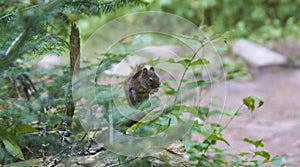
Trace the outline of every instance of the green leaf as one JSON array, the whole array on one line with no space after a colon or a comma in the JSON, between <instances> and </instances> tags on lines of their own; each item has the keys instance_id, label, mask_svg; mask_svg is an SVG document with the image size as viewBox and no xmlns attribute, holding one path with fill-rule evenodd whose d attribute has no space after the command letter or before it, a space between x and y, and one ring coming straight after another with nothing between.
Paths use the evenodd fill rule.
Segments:
<instances>
[{"instance_id":1,"label":"green leaf","mask_svg":"<svg viewBox=\"0 0 300 167\"><path fill-rule=\"evenodd\" d=\"M209 108L207 107L199 107L198 110L200 114L201 115L205 115L207 117L209 113Z\"/></svg>"},{"instance_id":2,"label":"green leaf","mask_svg":"<svg viewBox=\"0 0 300 167\"><path fill-rule=\"evenodd\" d=\"M189 39L198 41L199 40L199 36L195 35L194 35Z\"/></svg>"},{"instance_id":3,"label":"green leaf","mask_svg":"<svg viewBox=\"0 0 300 167\"><path fill-rule=\"evenodd\" d=\"M121 57L125 57L131 54L127 53L119 53L119 54L107 52L102 54L102 55L106 57L119 57L117 58Z\"/></svg>"},{"instance_id":4,"label":"green leaf","mask_svg":"<svg viewBox=\"0 0 300 167\"><path fill-rule=\"evenodd\" d=\"M180 58L185 59L183 58L190 59L195 55L193 54L188 54L186 55L180 55Z\"/></svg>"},{"instance_id":5,"label":"green leaf","mask_svg":"<svg viewBox=\"0 0 300 167\"><path fill-rule=\"evenodd\" d=\"M29 133L35 132L39 131L35 128L29 125L23 124L19 125L16 127L16 134Z\"/></svg>"},{"instance_id":6,"label":"green leaf","mask_svg":"<svg viewBox=\"0 0 300 167\"><path fill-rule=\"evenodd\" d=\"M208 39L203 38L202 36L196 35L191 36L183 35L182 34L177 36L183 39L191 40L196 41L202 43L203 43Z\"/></svg>"},{"instance_id":7,"label":"green leaf","mask_svg":"<svg viewBox=\"0 0 300 167\"><path fill-rule=\"evenodd\" d=\"M226 114L224 115L230 116L234 116L238 115L238 111L236 110L228 110L222 113Z\"/></svg>"},{"instance_id":8,"label":"green leaf","mask_svg":"<svg viewBox=\"0 0 300 167\"><path fill-rule=\"evenodd\" d=\"M170 63L175 63L175 60L172 58L167 59L169 60L165 60Z\"/></svg>"},{"instance_id":9,"label":"green leaf","mask_svg":"<svg viewBox=\"0 0 300 167\"><path fill-rule=\"evenodd\" d=\"M222 113L222 112L218 110L214 110L209 112L207 117L221 115Z\"/></svg>"},{"instance_id":10,"label":"green leaf","mask_svg":"<svg viewBox=\"0 0 300 167\"><path fill-rule=\"evenodd\" d=\"M265 102L261 99L255 96L251 96L256 100L254 101L258 102L258 104L257 108L261 107L264 103Z\"/></svg>"},{"instance_id":11,"label":"green leaf","mask_svg":"<svg viewBox=\"0 0 300 167\"><path fill-rule=\"evenodd\" d=\"M198 110L198 116L201 120L205 120L205 118L209 118L211 116L215 116L221 114L221 112L217 110L212 110L214 111L209 110L209 108L207 107L193 107Z\"/></svg>"},{"instance_id":12,"label":"green leaf","mask_svg":"<svg viewBox=\"0 0 300 167\"><path fill-rule=\"evenodd\" d=\"M243 156L251 154L250 152L241 152L237 155L242 156Z\"/></svg>"},{"instance_id":13,"label":"green leaf","mask_svg":"<svg viewBox=\"0 0 300 167\"><path fill-rule=\"evenodd\" d=\"M172 63L183 64L181 65L186 66L189 62L190 64L190 59L184 59L175 61L173 58L171 58L167 60L167 62Z\"/></svg>"},{"instance_id":14,"label":"green leaf","mask_svg":"<svg viewBox=\"0 0 300 167\"><path fill-rule=\"evenodd\" d=\"M223 54L227 52L228 50L228 48L226 47L220 47L218 48L217 49L217 53L219 54Z\"/></svg>"},{"instance_id":15,"label":"green leaf","mask_svg":"<svg viewBox=\"0 0 300 167\"><path fill-rule=\"evenodd\" d=\"M19 146L20 145L16 145L18 144L10 140L4 139L2 139L2 141L4 145L6 150L14 157L19 159L24 160L24 157L22 152Z\"/></svg>"},{"instance_id":16,"label":"green leaf","mask_svg":"<svg viewBox=\"0 0 300 167\"><path fill-rule=\"evenodd\" d=\"M174 108L175 110L179 110L184 112L188 112L196 116L198 115L198 110L196 108L184 105L179 105L181 106L175 106Z\"/></svg>"},{"instance_id":17,"label":"green leaf","mask_svg":"<svg viewBox=\"0 0 300 167\"><path fill-rule=\"evenodd\" d=\"M146 63L150 66L155 66L160 62L160 58L155 58L157 59L152 59Z\"/></svg>"},{"instance_id":18,"label":"green leaf","mask_svg":"<svg viewBox=\"0 0 300 167\"><path fill-rule=\"evenodd\" d=\"M276 167L280 167L283 161L282 162L282 157L277 155L271 159L271 163Z\"/></svg>"},{"instance_id":19,"label":"green leaf","mask_svg":"<svg viewBox=\"0 0 300 167\"><path fill-rule=\"evenodd\" d=\"M207 138L209 139L218 141L222 141L229 146L230 146L229 142L223 138L218 136L214 134L211 135Z\"/></svg>"},{"instance_id":20,"label":"green leaf","mask_svg":"<svg viewBox=\"0 0 300 167\"><path fill-rule=\"evenodd\" d=\"M173 88L171 86L168 82L164 82L162 86L167 87L165 88L169 89L163 92L167 95L171 95L176 93L176 90Z\"/></svg>"},{"instance_id":21,"label":"green leaf","mask_svg":"<svg viewBox=\"0 0 300 167\"><path fill-rule=\"evenodd\" d=\"M2 99L0 99L0 105L5 104L6 104L6 101Z\"/></svg>"},{"instance_id":22,"label":"green leaf","mask_svg":"<svg viewBox=\"0 0 300 167\"><path fill-rule=\"evenodd\" d=\"M198 60L192 61L191 62L191 58L187 58L176 61L173 59L171 58L166 61L170 63L175 63L182 64L183 66L187 66L189 63L190 65L191 66L199 65L210 64L210 63L207 59L203 58L199 58Z\"/></svg>"},{"instance_id":23,"label":"green leaf","mask_svg":"<svg viewBox=\"0 0 300 167\"><path fill-rule=\"evenodd\" d=\"M169 124L170 123L174 125L178 125L178 120L179 118L177 116L169 114L168 114L164 116L170 119L168 122L168 126Z\"/></svg>"},{"instance_id":24,"label":"green leaf","mask_svg":"<svg viewBox=\"0 0 300 167\"><path fill-rule=\"evenodd\" d=\"M264 143L263 145L262 140L260 140L254 141L247 138L244 138L243 141L253 145L256 147L264 147Z\"/></svg>"},{"instance_id":25,"label":"green leaf","mask_svg":"<svg viewBox=\"0 0 300 167\"><path fill-rule=\"evenodd\" d=\"M192 62L190 66L201 65L210 64L210 63L207 59L203 58L199 58L198 60Z\"/></svg>"},{"instance_id":26,"label":"green leaf","mask_svg":"<svg viewBox=\"0 0 300 167\"><path fill-rule=\"evenodd\" d=\"M247 106L249 110L254 111L255 107L255 101L252 97L248 97L243 99L243 104Z\"/></svg>"},{"instance_id":27,"label":"green leaf","mask_svg":"<svg viewBox=\"0 0 300 167\"><path fill-rule=\"evenodd\" d=\"M204 86L209 84L213 81L207 80L201 80L197 81L188 83L182 87L182 90L184 90L195 89L193 88Z\"/></svg>"},{"instance_id":28,"label":"green leaf","mask_svg":"<svg viewBox=\"0 0 300 167\"><path fill-rule=\"evenodd\" d=\"M182 60L177 61L174 63L178 63L183 65L184 66L189 65L187 64L191 63L191 60L189 59L184 59Z\"/></svg>"},{"instance_id":29,"label":"green leaf","mask_svg":"<svg viewBox=\"0 0 300 167\"><path fill-rule=\"evenodd\" d=\"M258 103L257 108L261 107L264 103L265 102L261 99L255 96L250 96L248 97L243 99L243 104L247 106L249 110L251 110L253 112L255 110L256 106L255 104Z\"/></svg>"},{"instance_id":30,"label":"green leaf","mask_svg":"<svg viewBox=\"0 0 300 167\"><path fill-rule=\"evenodd\" d=\"M268 152L264 151L255 151L254 154L265 158L264 162L268 162L270 159L270 154Z\"/></svg>"}]
</instances>

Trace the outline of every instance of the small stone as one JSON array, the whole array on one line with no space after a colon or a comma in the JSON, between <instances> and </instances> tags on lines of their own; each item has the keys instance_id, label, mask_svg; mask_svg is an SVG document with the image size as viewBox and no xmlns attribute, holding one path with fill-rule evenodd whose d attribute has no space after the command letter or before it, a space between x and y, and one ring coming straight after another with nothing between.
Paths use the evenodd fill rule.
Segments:
<instances>
[{"instance_id":1,"label":"small stone","mask_svg":"<svg viewBox=\"0 0 300 167\"><path fill-rule=\"evenodd\" d=\"M271 65L279 65L286 64L287 62L287 57L284 56L261 45L255 43L244 39L241 39L236 42L235 43L232 48L232 52L240 56L244 59L250 64L256 67L261 67Z\"/></svg>"}]
</instances>

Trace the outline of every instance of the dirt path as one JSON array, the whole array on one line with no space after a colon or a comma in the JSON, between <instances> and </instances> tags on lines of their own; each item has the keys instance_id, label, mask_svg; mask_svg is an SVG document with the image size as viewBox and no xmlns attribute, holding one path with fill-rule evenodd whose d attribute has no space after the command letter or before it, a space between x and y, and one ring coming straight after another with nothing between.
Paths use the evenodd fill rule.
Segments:
<instances>
[{"instance_id":1,"label":"dirt path","mask_svg":"<svg viewBox=\"0 0 300 167\"><path fill-rule=\"evenodd\" d=\"M227 96L225 103L225 109L237 109L241 103L243 98L252 95L258 96L263 99L265 103L262 108L259 109L252 113L245 108L240 116L234 119L225 133L225 137L231 144L231 149L234 151L248 151L253 148L244 142L242 141L244 137L255 140L262 140L265 144L265 149L273 155L279 155L286 154L289 158L289 160L300 164L300 69L295 69L280 67L266 67L260 70L253 80L245 82L227 82L226 87ZM214 90L217 96L218 92L223 92L218 90L225 87L219 85ZM222 122L226 122L226 118L222 118Z\"/></svg>"}]
</instances>

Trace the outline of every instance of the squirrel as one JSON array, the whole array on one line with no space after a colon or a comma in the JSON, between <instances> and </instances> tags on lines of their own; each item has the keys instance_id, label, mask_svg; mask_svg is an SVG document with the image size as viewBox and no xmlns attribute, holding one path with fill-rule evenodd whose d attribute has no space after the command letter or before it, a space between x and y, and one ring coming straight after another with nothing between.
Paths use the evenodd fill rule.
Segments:
<instances>
[{"instance_id":1,"label":"squirrel","mask_svg":"<svg viewBox=\"0 0 300 167\"><path fill-rule=\"evenodd\" d=\"M149 94L151 94L158 91L158 90L160 83L158 75L155 72L154 67L150 67L148 70L144 65L145 64L138 64L137 67L136 72L131 74L127 79L125 83L124 89L128 103L131 107L136 107L136 108L144 101L148 99L149 99Z\"/></svg>"}]
</instances>

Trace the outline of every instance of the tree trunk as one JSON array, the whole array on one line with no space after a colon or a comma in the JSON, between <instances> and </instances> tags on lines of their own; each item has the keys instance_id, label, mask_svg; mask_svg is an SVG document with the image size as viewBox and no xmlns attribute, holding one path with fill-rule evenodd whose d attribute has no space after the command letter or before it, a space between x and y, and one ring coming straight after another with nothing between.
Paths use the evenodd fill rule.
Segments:
<instances>
[{"instance_id":1,"label":"tree trunk","mask_svg":"<svg viewBox=\"0 0 300 167\"><path fill-rule=\"evenodd\" d=\"M80 43L79 30L74 22L71 24L70 43L70 72L71 78L79 71L80 67ZM66 108L66 113L64 114L70 118L72 118L73 117L76 103L73 101L72 90L72 81L70 81L69 86L67 91Z\"/></svg>"}]
</instances>

